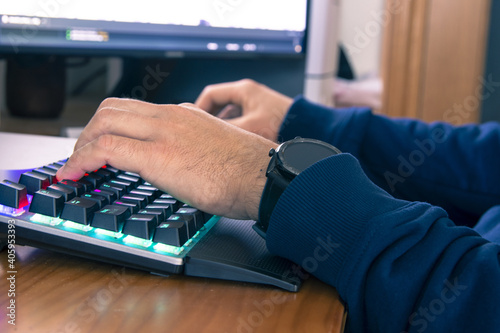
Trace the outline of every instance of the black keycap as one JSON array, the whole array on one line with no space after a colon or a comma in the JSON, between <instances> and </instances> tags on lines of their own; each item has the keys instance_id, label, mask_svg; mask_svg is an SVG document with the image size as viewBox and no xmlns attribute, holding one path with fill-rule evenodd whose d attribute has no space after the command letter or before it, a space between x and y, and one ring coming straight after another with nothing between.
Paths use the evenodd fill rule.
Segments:
<instances>
[{"instance_id":1,"label":"black keycap","mask_svg":"<svg viewBox=\"0 0 500 333\"><path fill-rule=\"evenodd\" d=\"M156 229L154 236L152 241L156 242L179 247L186 243L188 239L187 231L185 223L181 221L169 221L161 223Z\"/></svg>"},{"instance_id":2,"label":"black keycap","mask_svg":"<svg viewBox=\"0 0 500 333\"><path fill-rule=\"evenodd\" d=\"M49 180L51 184L57 183L57 179L56 176L57 170L46 167L41 167L43 168L38 168L32 171L42 174L43 174L49 177Z\"/></svg>"},{"instance_id":3,"label":"black keycap","mask_svg":"<svg viewBox=\"0 0 500 333\"><path fill-rule=\"evenodd\" d=\"M134 202L138 204L139 209L142 209L146 207L147 203L147 198L143 196L131 194L124 194L120 199L120 201L130 202Z\"/></svg>"},{"instance_id":4,"label":"black keycap","mask_svg":"<svg viewBox=\"0 0 500 333\"><path fill-rule=\"evenodd\" d=\"M28 204L27 193L26 187L24 185L13 182L8 180L5 180L0 183L0 204L3 205L18 209L24 207Z\"/></svg>"},{"instance_id":5,"label":"black keycap","mask_svg":"<svg viewBox=\"0 0 500 333\"><path fill-rule=\"evenodd\" d=\"M61 219L69 220L75 222L87 225L91 222L94 212L98 210L98 204L94 201L84 198L75 198L65 203L61 215Z\"/></svg>"},{"instance_id":6,"label":"black keycap","mask_svg":"<svg viewBox=\"0 0 500 333\"><path fill-rule=\"evenodd\" d=\"M195 221L193 215L189 214L183 214L185 215L179 214L173 214L167 219L167 223L169 221L181 221L185 223L187 230L188 234L188 238L192 238L196 233L198 230L196 227Z\"/></svg>"},{"instance_id":7,"label":"black keycap","mask_svg":"<svg viewBox=\"0 0 500 333\"><path fill-rule=\"evenodd\" d=\"M86 174L82 179L92 183L94 188L98 188L104 181L103 177L98 175L94 173L89 173L91 174Z\"/></svg>"},{"instance_id":8,"label":"black keycap","mask_svg":"<svg viewBox=\"0 0 500 333\"><path fill-rule=\"evenodd\" d=\"M125 234L130 235L148 240L152 238L153 233L156 227L155 216L146 214L132 214L126 221L122 232Z\"/></svg>"},{"instance_id":9,"label":"black keycap","mask_svg":"<svg viewBox=\"0 0 500 333\"><path fill-rule=\"evenodd\" d=\"M119 186L115 185L117 184L112 184L108 182L104 183L98 188L101 190L110 191L116 194L117 198L119 198L125 193L124 188L125 187Z\"/></svg>"},{"instance_id":10,"label":"black keycap","mask_svg":"<svg viewBox=\"0 0 500 333\"><path fill-rule=\"evenodd\" d=\"M76 196L74 190L71 189L67 187L62 186L58 184L51 184L47 189L53 190L58 192L62 194L64 198L65 201L68 201L72 199Z\"/></svg>"},{"instance_id":11,"label":"black keycap","mask_svg":"<svg viewBox=\"0 0 500 333\"><path fill-rule=\"evenodd\" d=\"M154 193L150 191L140 190L139 190L136 189L129 192L130 195L139 195L145 198L146 198L147 205L148 204L153 202L155 198L154 197Z\"/></svg>"},{"instance_id":12,"label":"black keycap","mask_svg":"<svg viewBox=\"0 0 500 333\"><path fill-rule=\"evenodd\" d=\"M48 176L35 172L30 171L24 173L20 176L19 183L25 186L28 194L33 195L37 191L42 189L46 189L51 184Z\"/></svg>"},{"instance_id":13,"label":"black keycap","mask_svg":"<svg viewBox=\"0 0 500 333\"><path fill-rule=\"evenodd\" d=\"M125 206L113 205L107 205L95 213L91 225L96 228L100 228L120 233L127 218L131 216L129 209Z\"/></svg>"},{"instance_id":14,"label":"black keycap","mask_svg":"<svg viewBox=\"0 0 500 333\"><path fill-rule=\"evenodd\" d=\"M139 207L138 203L134 202L130 202L119 200L117 200L113 202L114 205L118 205L127 207L129 210L131 214L135 214L139 211Z\"/></svg>"},{"instance_id":15,"label":"black keycap","mask_svg":"<svg viewBox=\"0 0 500 333\"><path fill-rule=\"evenodd\" d=\"M172 208L175 213L182 205L183 204L179 201L175 199L169 199L161 198L161 195L160 198L154 200L153 203L154 204L168 204L172 205Z\"/></svg>"},{"instance_id":16,"label":"black keycap","mask_svg":"<svg viewBox=\"0 0 500 333\"><path fill-rule=\"evenodd\" d=\"M78 182L71 180L66 179L59 182L58 183L59 185L67 188L73 190L76 196L78 196L82 195L85 191L85 190L82 184L79 184Z\"/></svg>"},{"instance_id":17,"label":"black keycap","mask_svg":"<svg viewBox=\"0 0 500 333\"><path fill-rule=\"evenodd\" d=\"M109 204L109 201L103 196L90 193L86 193L81 196L82 198L86 198L94 201L98 204L99 208L99 209Z\"/></svg>"},{"instance_id":18,"label":"black keycap","mask_svg":"<svg viewBox=\"0 0 500 333\"><path fill-rule=\"evenodd\" d=\"M95 187L92 182L91 182L83 178L77 181L76 182L76 183L82 185L84 192L88 192L94 189Z\"/></svg>"},{"instance_id":19,"label":"black keycap","mask_svg":"<svg viewBox=\"0 0 500 333\"><path fill-rule=\"evenodd\" d=\"M53 217L58 217L61 213L64 206L65 201L63 195L59 192L49 189L37 191L34 195L29 209L30 212L35 213L41 214Z\"/></svg>"},{"instance_id":20,"label":"black keycap","mask_svg":"<svg viewBox=\"0 0 500 333\"><path fill-rule=\"evenodd\" d=\"M141 181L139 177L135 177L130 175L124 174L118 174L116 179L126 181L131 183L133 188L135 188L140 185L140 183Z\"/></svg>"},{"instance_id":21,"label":"black keycap","mask_svg":"<svg viewBox=\"0 0 500 333\"><path fill-rule=\"evenodd\" d=\"M184 216L188 216L188 215L193 217L196 231L197 231L203 227L205 222L203 214L201 211L195 208L189 207L182 207L178 210L177 210L176 214Z\"/></svg>"},{"instance_id":22,"label":"black keycap","mask_svg":"<svg viewBox=\"0 0 500 333\"><path fill-rule=\"evenodd\" d=\"M113 175L112 173L108 171L103 169L99 169L99 170L94 171L95 174L100 176L103 177L104 181L110 181Z\"/></svg>"},{"instance_id":23,"label":"black keycap","mask_svg":"<svg viewBox=\"0 0 500 333\"><path fill-rule=\"evenodd\" d=\"M138 214L145 214L154 215L156 218L156 225L158 225L163 222L165 221L165 216L163 210L157 209L143 209L139 211Z\"/></svg>"},{"instance_id":24,"label":"black keycap","mask_svg":"<svg viewBox=\"0 0 500 333\"><path fill-rule=\"evenodd\" d=\"M124 189L125 191L126 192L130 192L128 191L132 190L132 183L124 180L113 179L108 182L113 186L117 186Z\"/></svg>"},{"instance_id":25,"label":"black keycap","mask_svg":"<svg viewBox=\"0 0 500 333\"><path fill-rule=\"evenodd\" d=\"M158 209L162 210L165 216L165 218L167 218L173 214L173 210L172 205L166 204L149 204L151 205L147 205L145 209Z\"/></svg>"},{"instance_id":26,"label":"black keycap","mask_svg":"<svg viewBox=\"0 0 500 333\"><path fill-rule=\"evenodd\" d=\"M112 203L113 202L117 199L117 197L116 193L110 191L98 189L96 189L89 192L92 194L104 196L107 199L108 203Z\"/></svg>"}]
</instances>

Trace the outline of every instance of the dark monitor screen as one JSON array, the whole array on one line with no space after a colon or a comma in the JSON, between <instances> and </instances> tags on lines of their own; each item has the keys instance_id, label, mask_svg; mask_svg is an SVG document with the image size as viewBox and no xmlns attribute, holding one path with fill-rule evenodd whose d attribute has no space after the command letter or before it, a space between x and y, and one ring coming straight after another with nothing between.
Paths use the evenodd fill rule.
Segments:
<instances>
[{"instance_id":1,"label":"dark monitor screen","mask_svg":"<svg viewBox=\"0 0 500 333\"><path fill-rule=\"evenodd\" d=\"M244 54L263 54L294 55L303 53L307 16L307 0L254 0L250 1L238 0L143 0L139 1L117 0L25 0L21 1L1 1L0 6L0 53L6 54L31 53L48 53L52 54L157 57L175 57L193 54L199 55Z\"/></svg>"}]
</instances>

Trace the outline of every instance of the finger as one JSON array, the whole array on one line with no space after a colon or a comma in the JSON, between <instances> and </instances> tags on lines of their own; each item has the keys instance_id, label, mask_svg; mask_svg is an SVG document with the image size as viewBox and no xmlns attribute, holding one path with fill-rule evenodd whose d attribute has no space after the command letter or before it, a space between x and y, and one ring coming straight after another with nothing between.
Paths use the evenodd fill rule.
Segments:
<instances>
[{"instance_id":1,"label":"finger","mask_svg":"<svg viewBox=\"0 0 500 333\"><path fill-rule=\"evenodd\" d=\"M144 166L147 165L150 155L150 143L148 142L122 137L110 135L104 135L75 151L62 168L59 169L56 175L58 179L79 179L83 177L85 173L101 168L104 165L111 165L116 168L142 174Z\"/></svg>"},{"instance_id":2,"label":"finger","mask_svg":"<svg viewBox=\"0 0 500 333\"><path fill-rule=\"evenodd\" d=\"M168 105L160 105L133 99L121 98L107 98L100 104L96 112L97 113L103 109L113 108L118 110L130 112L140 114L147 116L153 117L157 116L163 112L165 107L169 108Z\"/></svg>"},{"instance_id":3,"label":"finger","mask_svg":"<svg viewBox=\"0 0 500 333\"><path fill-rule=\"evenodd\" d=\"M244 103L244 98L243 84L242 80L237 82L223 83L209 86L205 88L197 99L195 105L204 110L212 114L219 113L220 109L229 104L235 104L241 107Z\"/></svg>"},{"instance_id":4,"label":"finger","mask_svg":"<svg viewBox=\"0 0 500 333\"><path fill-rule=\"evenodd\" d=\"M99 110L84 129L79 137L75 146L75 151L88 143L103 135L108 134L136 139L145 141L154 139L152 134L156 132L152 130L157 124L158 118L138 113L131 112L126 109L120 109L113 107L104 107Z\"/></svg>"},{"instance_id":5,"label":"finger","mask_svg":"<svg viewBox=\"0 0 500 333\"><path fill-rule=\"evenodd\" d=\"M217 115L217 117L226 120L235 118L243 116L242 115L242 111L241 107L231 104L223 108Z\"/></svg>"}]
</instances>

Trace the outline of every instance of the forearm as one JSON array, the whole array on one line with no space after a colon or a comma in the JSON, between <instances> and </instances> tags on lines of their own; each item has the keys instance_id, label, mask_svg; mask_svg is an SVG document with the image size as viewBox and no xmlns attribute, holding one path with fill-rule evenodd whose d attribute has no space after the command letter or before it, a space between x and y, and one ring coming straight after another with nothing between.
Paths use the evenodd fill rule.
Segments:
<instances>
[{"instance_id":1,"label":"forearm","mask_svg":"<svg viewBox=\"0 0 500 333\"><path fill-rule=\"evenodd\" d=\"M366 174L378 185L396 197L412 201L425 201L445 208L456 223L471 225L490 207L500 203L500 189L494 185L500 183L500 154L500 126L491 124L456 127L442 123L428 124L417 120L403 119L393 119L373 114L367 109L330 109L311 104L302 99L297 99L284 120L280 133L282 139L287 140L296 136L311 137L326 141L358 158Z\"/></svg>"},{"instance_id":2,"label":"forearm","mask_svg":"<svg viewBox=\"0 0 500 333\"><path fill-rule=\"evenodd\" d=\"M421 203L411 203L394 199L376 186L366 177L354 158L343 153L318 163L305 171L292 182L280 199L272 215L267 235L267 245L272 252L288 258L301 265L312 274L337 288L349 311L349 331L367 331L400 332L404 330L421 331L429 326L435 331L470 330L490 331L499 324L494 318L499 318L498 313L492 314L500 296L500 271L498 259L499 248L483 239L469 228L457 227L447 218L444 210ZM488 328L479 325L493 325Z\"/></svg>"}]
</instances>

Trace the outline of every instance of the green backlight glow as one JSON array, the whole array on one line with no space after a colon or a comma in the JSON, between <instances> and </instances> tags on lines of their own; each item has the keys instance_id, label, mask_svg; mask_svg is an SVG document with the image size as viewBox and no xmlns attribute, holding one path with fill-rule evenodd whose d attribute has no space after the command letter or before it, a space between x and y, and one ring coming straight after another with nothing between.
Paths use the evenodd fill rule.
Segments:
<instances>
[{"instance_id":1,"label":"green backlight glow","mask_svg":"<svg viewBox=\"0 0 500 333\"><path fill-rule=\"evenodd\" d=\"M123 234L119 232L115 232L103 229L96 228L95 231L95 233L111 237L118 239L119 239L124 236L123 235Z\"/></svg>"},{"instance_id":2,"label":"green backlight glow","mask_svg":"<svg viewBox=\"0 0 500 333\"><path fill-rule=\"evenodd\" d=\"M30 219L32 222L49 225L54 226L60 225L63 220L58 218L52 217L47 216L39 214L34 214Z\"/></svg>"},{"instance_id":3,"label":"green backlight glow","mask_svg":"<svg viewBox=\"0 0 500 333\"><path fill-rule=\"evenodd\" d=\"M86 232L90 231L94 228L93 227L86 225L81 224L70 221L67 221L62 224L65 226L65 227L79 230Z\"/></svg>"},{"instance_id":4,"label":"green backlight glow","mask_svg":"<svg viewBox=\"0 0 500 333\"><path fill-rule=\"evenodd\" d=\"M148 247L149 247L154 243L150 240L148 240L144 239L129 235L123 239L123 242L147 248Z\"/></svg>"}]
</instances>

